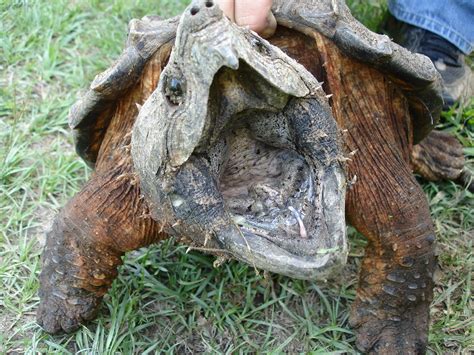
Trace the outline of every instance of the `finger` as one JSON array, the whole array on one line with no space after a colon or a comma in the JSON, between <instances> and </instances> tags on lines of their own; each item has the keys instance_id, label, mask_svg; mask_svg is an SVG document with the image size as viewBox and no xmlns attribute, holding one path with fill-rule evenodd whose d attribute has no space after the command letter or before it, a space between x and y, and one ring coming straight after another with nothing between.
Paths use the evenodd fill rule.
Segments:
<instances>
[{"instance_id":1,"label":"finger","mask_svg":"<svg viewBox=\"0 0 474 355\"><path fill-rule=\"evenodd\" d=\"M271 11L270 11L267 17L267 24L264 30L260 32L260 34L263 38L267 38L271 37L275 33L277 25L277 21L275 17Z\"/></svg>"},{"instance_id":2,"label":"finger","mask_svg":"<svg viewBox=\"0 0 474 355\"><path fill-rule=\"evenodd\" d=\"M235 21L235 5L234 7L235 0L215 0L216 3L224 13L231 21Z\"/></svg>"},{"instance_id":3,"label":"finger","mask_svg":"<svg viewBox=\"0 0 474 355\"><path fill-rule=\"evenodd\" d=\"M268 16L270 12L272 4L272 0L236 0L234 9L235 21L238 25L243 26L248 26L252 30L260 33L264 31L269 25Z\"/></svg>"}]
</instances>

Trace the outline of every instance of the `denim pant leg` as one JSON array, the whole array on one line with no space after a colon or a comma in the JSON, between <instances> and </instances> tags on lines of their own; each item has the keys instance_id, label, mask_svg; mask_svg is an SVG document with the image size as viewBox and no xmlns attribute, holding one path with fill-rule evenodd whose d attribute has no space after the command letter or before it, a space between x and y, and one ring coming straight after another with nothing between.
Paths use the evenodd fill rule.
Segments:
<instances>
[{"instance_id":1,"label":"denim pant leg","mask_svg":"<svg viewBox=\"0 0 474 355\"><path fill-rule=\"evenodd\" d=\"M435 33L444 38L459 48L459 50L468 55L473 49L474 43L474 0L389 0L388 3L389 10L396 19Z\"/></svg>"}]
</instances>

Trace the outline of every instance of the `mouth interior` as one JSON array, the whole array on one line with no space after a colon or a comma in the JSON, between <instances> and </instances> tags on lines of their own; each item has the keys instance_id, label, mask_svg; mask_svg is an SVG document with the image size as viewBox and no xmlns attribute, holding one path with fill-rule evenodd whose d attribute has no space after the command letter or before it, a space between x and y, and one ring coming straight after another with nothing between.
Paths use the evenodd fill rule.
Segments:
<instances>
[{"instance_id":1,"label":"mouth interior","mask_svg":"<svg viewBox=\"0 0 474 355\"><path fill-rule=\"evenodd\" d=\"M283 239L307 239L311 237L310 233L312 225L312 211L315 195L311 170L305 160L294 150L273 147L252 137L252 132L247 128L237 128L227 138L228 157L220 181L220 187L228 210L236 223L244 233L263 237L276 242Z\"/></svg>"}]
</instances>

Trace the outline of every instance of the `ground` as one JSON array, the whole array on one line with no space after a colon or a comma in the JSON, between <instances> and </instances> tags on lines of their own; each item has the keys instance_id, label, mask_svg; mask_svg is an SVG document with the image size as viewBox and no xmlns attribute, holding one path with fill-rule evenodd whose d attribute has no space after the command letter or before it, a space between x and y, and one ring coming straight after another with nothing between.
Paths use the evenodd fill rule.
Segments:
<instances>
[{"instance_id":1,"label":"ground","mask_svg":"<svg viewBox=\"0 0 474 355\"><path fill-rule=\"evenodd\" d=\"M185 6L185 0L137 0L133 1L63 0L50 1L0 0L0 353L73 353L80 352L97 354L170 352L179 353L184 351L213 353L269 351L299 352L314 349L322 353L356 353L353 333L348 325L348 308L355 295L355 284L365 241L351 230L351 250L349 263L341 274L326 283L303 282L273 275L257 274L252 268L237 262L227 263L217 269L212 266L213 258L194 252L186 253L186 248L171 240L157 246L128 254L120 276L107 296L98 319L74 334L53 337L42 332L35 322L41 249L44 242L44 233L58 209L77 191L90 175L90 171L74 152L66 117L69 108L98 72L106 68L119 54L125 39L128 20L148 14L159 14L165 17L179 13ZM473 195L452 183L423 183L437 229L440 267L438 271L434 300L431 307L432 323L429 338L429 351L437 354L474 352L474 302L472 295L474 212ZM445 113L440 128L453 132L463 141L472 171L474 155L474 100L464 108ZM386 5L378 1L352 0L351 5L357 17L374 30L384 15Z\"/></svg>"}]
</instances>

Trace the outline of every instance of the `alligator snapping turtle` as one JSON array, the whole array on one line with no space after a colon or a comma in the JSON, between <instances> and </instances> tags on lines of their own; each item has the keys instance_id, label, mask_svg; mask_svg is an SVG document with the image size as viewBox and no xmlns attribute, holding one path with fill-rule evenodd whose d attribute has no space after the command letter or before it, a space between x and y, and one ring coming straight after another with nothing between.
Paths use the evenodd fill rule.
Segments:
<instances>
[{"instance_id":1,"label":"alligator snapping turtle","mask_svg":"<svg viewBox=\"0 0 474 355\"><path fill-rule=\"evenodd\" d=\"M237 258L257 267L303 279L324 278L347 259L345 219L369 239L351 319L360 350L391 353L422 353L427 343L428 307L432 297L435 235L426 199L410 168L410 154L414 144L429 133L441 108L439 76L427 57L410 53L383 36L374 34L353 19L343 1L310 0L295 2L274 1L273 11L279 25L270 43L230 22L212 1L194 1L181 17L163 21L154 16L132 21L127 47L115 65L95 78L88 93L71 109L70 125L74 129L78 154L96 169L88 183L55 217L43 255L38 322L50 333L75 330L80 324L95 317L101 299L114 279L123 254L173 235L186 244L226 258ZM334 94L329 105L326 93ZM460 152L453 150L459 165Z\"/></svg>"}]
</instances>

